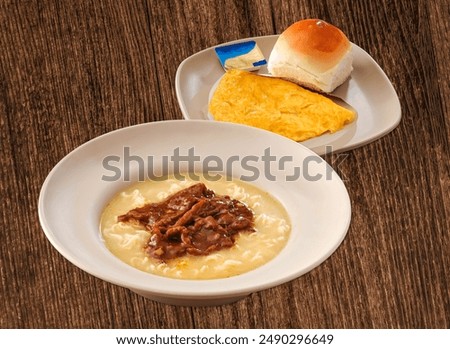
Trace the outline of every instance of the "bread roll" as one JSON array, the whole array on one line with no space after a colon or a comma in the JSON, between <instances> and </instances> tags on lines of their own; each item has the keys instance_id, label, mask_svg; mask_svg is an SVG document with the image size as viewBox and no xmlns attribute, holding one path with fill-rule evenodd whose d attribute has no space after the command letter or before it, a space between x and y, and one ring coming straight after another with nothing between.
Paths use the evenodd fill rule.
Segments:
<instances>
[{"instance_id":1,"label":"bread roll","mask_svg":"<svg viewBox=\"0 0 450 349\"><path fill-rule=\"evenodd\" d=\"M268 64L268 70L274 76L286 79L314 90L327 93L331 92L348 78L352 70L352 62L351 43L343 32L336 27L322 20L316 19L307 19L295 23L286 29L279 37L271 53Z\"/></svg>"}]
</instances>

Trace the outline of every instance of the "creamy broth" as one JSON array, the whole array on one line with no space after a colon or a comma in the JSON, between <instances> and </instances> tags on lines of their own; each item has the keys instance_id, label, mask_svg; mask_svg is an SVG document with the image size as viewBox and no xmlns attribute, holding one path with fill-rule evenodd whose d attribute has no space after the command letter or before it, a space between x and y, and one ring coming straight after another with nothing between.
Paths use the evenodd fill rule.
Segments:
<instances>
[{"instance_id":1,"label":"creamy broth","mask_svg":"<svg viewBox=\"0 0 450 349\"><path fill-rule=\"evenodd\" d=\"M266 263L275 257L285 245L288 239L290 231L290 224L287 213L281 203L269 194L254 186L236 179L230 180L223 179L211 181L201 177L200 181L217 194L229 196L246 204L254 212L254 232L242 233L237 237L235 245L230 248L217 251L205 256L196 256L188 255L165 261L158 260L151 257L143 250L150 237L150 233L142 228L134 225L117 221L117 217L134 208L142 206L150 202L159 202L171 195L198 182L189 178L193 176L186 175L184 180L170 178L165 180L138 182L116 195L106 207L101 217L100 230L106 246L113 254L124 262L143 271L162 276L183 279L205 279L224 278L241 274L254 269Z\"/></svg>"}]
</instances>

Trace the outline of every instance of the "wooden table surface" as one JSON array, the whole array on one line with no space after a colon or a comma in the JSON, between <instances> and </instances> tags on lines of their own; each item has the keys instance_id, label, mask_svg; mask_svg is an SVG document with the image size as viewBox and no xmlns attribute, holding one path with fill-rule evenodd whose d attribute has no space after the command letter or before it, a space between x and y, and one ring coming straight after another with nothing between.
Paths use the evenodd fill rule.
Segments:
<instances>
[{"instance_id":1,"label":"wooden table surface","mask_svg":"<svg viewBox=\"0 0 450 349\"><path fill-rule=\"evenodd\" d=\"M1 236L1 281L0 328L450 328L449 156L449 7L447 1L419 1L397 0L373 1L328 0L314 1L151 1L64 1L54 0L16 1L2 0L0 4ZM144 299L128 290L105 282L82 271L63 258L50 244L39 225L37 210L39 191L49 171L68 153L88 140L112 130L145 122L182 118L175 93L174 80L177 67L183 59L205 48L235 39L279 33L296 20L309 17L324 19L340 27L352 41L368 52L384 70L398 93L402 107L402 121L395 130L377 141L346 153L347 157L336 169L344 179L352 202L352 221L347 237L334 254L320 266L296 280L252 295L234 304L205 308L169 306Z\"/></svg>"}]
</instances>

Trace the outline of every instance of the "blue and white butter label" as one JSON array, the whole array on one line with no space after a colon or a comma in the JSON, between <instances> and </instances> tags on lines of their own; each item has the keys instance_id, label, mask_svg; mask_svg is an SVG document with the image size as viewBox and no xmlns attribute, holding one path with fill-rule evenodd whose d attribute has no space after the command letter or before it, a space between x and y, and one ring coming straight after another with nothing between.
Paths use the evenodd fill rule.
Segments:
<instances>
[{"instance_id":1,"label":"blue and white butter label","mask_svg":"<svg viewBox=\"0 0 450 349\"><path fill-rule=\"evenodd\" d=\"M253 71L257 70L268 63L255 41L252 40L244 42L221 46L214 48L221 64L225 70L234 69Z\"/></svg>"}]
</instances>

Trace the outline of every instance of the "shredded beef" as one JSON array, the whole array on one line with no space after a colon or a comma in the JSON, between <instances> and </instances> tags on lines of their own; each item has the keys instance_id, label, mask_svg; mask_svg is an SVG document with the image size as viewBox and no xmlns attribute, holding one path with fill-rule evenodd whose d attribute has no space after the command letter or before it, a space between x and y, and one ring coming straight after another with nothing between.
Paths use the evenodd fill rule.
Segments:
<instances>
[{"instance_id":1,"label":"shredded beef","mask_svg":"<svg viewBox=\"0 0 450 349\"><path fill-rule=\"evenodd\" d=\"M199 183L178 192L159 203L151 203L131 210L125 214L118 217L118 222L126 222L142 226L152 234L144 249L151 256L160 260L167 260L188 254L195 255L206 255L212 252L233 246L238 233L243 232L253 231L253 213L245 204L228 196L217 195L211 190L207 189L203 183Z\"/></svg>"}]
</instances>

